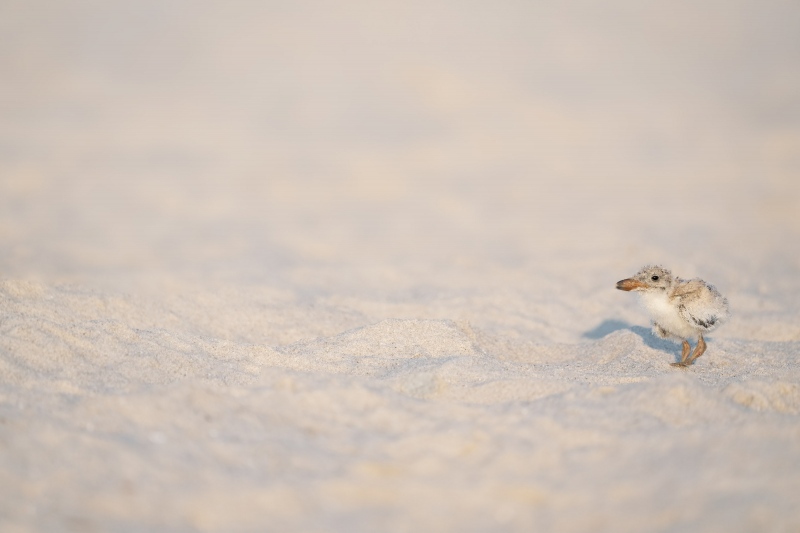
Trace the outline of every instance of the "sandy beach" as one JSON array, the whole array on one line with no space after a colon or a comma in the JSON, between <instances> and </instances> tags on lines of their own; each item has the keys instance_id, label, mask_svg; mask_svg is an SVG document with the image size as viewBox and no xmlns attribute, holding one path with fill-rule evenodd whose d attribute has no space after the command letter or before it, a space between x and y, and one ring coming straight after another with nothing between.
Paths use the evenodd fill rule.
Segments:
<instances>
[{"instance_id":1,"label":"sandy beach","mask_svg":"<svg viewBox=\"0 0 800 533\"><path fill-rule=\"evenodd\" d=\"M0 2L0 531L7 532L615 532L800 532L800 7L790 2L451 2L47 1ZM663 264L682 277L708 279L728 298L733 316L707 338L708 350L691 368L674 368L681 346L652 336L646 310L614 284L650 262Z\"/></svg>"}]
</instances>

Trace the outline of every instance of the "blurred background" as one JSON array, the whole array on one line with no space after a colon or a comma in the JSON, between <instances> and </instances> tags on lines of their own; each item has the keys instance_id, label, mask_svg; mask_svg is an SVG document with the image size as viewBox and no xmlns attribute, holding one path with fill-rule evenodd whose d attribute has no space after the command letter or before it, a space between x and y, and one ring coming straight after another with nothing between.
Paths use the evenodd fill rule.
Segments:
<instances>
[{"instance_id":1,"label":"blurred background","mask_svg":"<svg viewBox=\"0 0 800 533\"><path fill-rule=\"evenodd\" d=\"M687 275L715 274L730 287L746 283L752 272L786 278L800 271L800 4L787 1L556 2L350 1L91 1L3 0L0 4L0 274L116 285L168 280L303 287L311 291L413 290L420 287L515 286L569 271L580 287L616 281L647 261L669 261Z\"/></svg>"}]
</instances>

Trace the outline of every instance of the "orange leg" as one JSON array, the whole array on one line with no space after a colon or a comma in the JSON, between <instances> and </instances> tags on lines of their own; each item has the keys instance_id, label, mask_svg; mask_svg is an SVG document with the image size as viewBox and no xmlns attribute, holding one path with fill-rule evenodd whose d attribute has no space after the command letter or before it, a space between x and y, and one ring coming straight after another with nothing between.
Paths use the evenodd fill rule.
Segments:
<instances>
[{"instance_id":1,"label":"orange leg","mask_svg":"<svg viewBox=\"0 0 800 533\"><path fill-rule=\"evenodd\" d=\"M707 346L701 333L698 342L690 358L688 359L687 364L690 365L705 352Z\"/></svg>"},{"instance_id":2,"label":"orange leg","mask_svg":"<svg viewBox=\"0 0 800 533\"><path fill-rule=\"evenodd\" d=\"M690 350L690 346L688 342L684 339L682 347L681 362L671 363L671 366L676 366L683 367L687 366L692 363L687 360L689 356Z\"/></svg>"}]
</instances>

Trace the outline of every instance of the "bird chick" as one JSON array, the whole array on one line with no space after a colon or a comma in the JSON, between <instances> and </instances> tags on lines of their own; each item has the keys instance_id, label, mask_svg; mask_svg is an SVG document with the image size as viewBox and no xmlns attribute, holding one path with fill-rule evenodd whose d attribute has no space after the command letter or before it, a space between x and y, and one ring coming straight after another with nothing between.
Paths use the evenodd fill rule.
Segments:
<instances>
[{"instance_id":1,"label":"bird chick","mask_svg":"<svg viewBox=\"0 0 800 533\"><path fill-rule=\"evenodd\" d=\"M672 366L688 367L707 350L703 334L711 331L729 316L728 300L717 291L714 286L700 279L684 280L674 275L664 267L647 265L632 277L619 281L616 286L618 290L638 292L644 304L651 316L654 334L661 338L682 341L682 352L680 361ZM698 342L692 352L688 339L694 339Z\"/></svg>"}]
</instances>

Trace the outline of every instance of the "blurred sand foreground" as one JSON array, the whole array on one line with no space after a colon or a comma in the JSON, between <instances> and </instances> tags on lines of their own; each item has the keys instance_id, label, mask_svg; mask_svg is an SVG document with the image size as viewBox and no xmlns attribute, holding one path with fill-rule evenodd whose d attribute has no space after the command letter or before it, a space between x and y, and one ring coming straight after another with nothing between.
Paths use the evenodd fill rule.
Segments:
<instances>
[{"instance_id":1,"label":"blurred sand foreground","mask_svg":"<svg viewBox=\"0 0 800 533\"><path fill-rule=\"evenodd\" d=\"M800 532L800 6L795 2L495 2L0 1L0 531L587 532ZM636 299L613 286L648 262L662 262L682 276L710 279L730 300L734 317L710 337L708 351L691 370L671 369L679 347L654 339Z\"/></svg>"}]
</instances>

